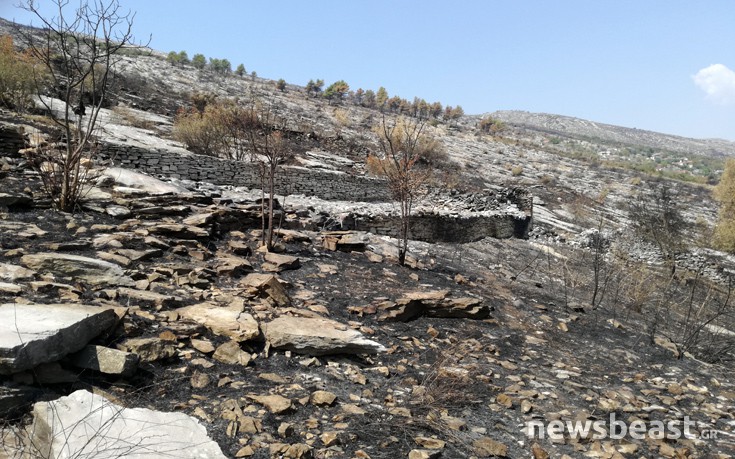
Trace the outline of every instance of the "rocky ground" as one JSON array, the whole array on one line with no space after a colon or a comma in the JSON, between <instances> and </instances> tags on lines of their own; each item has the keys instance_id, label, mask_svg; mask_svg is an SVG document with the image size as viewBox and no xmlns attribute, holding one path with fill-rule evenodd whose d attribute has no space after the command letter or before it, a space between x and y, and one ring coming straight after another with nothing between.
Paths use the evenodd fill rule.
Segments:
<instances>
[{"instance_id":1,"label":"rocky ground","mask_svg":"<svg viewBox=\"0 0 735 459\"><path fill-rule=\"evenodd\" d=\"M11 435L30 422L26 402L53 399L84 388L126 407L187 414L197 419L226 457L538 457L730 457L733 451L735 389L730 369L689 359L676 360L664 341L654 346L631 319L622 324L611 311L567 307L541 273L520 271L539 255L532 242L520 240L485 240L468 246L415 243L409 265L401 268L393 263L393 241L363 233L281 230L278 253L259 252L259 204L246 198L236 202L217 193L196 193L147 179L135 189L103 179L84 212L71 216L32 206L33 200L10 205L0 219L2 251L0 295L6 297L0 312L13 306L14 326L5 314L2 326L21 330L27 321L16 321L22 310L41 321L43 311L86 306L108 315L74 331L74 340L64 331L48 350L29 353L2 350L3 408L21 406L6 412L5 454L21 458ZM523 429L529 420L606 420L611 412L625 420L695 420L697 432L717 431L718 439L637 440L528 438ZM5 159L4 189L37 190L37 183L18 158ZM311 217L286 210L290 228ZM42 416L37 404L35 429Z\"/></svg>"},{"instance_id":2,"label":"rocky ground","mask_svg":"<svg viewBox=\"0 0 735 459\"><path fill-rule=\"evenodd\" d=\"M709 323L683 320L687 310L654 307L671 290L681 297L689 284L709 287L691 293L707 309L735 272L735 258L700 247L678 255L677 290L661 282L664 261L654 248L631 235L627 205L654 179L627 170L598 167L547 148L549 130L567 122L649 145L725 148L720 141L692 142L649 134L632 140L628 131L587 122L541 117L544 129L516 124L507 136L480 134L472 116L451 124L439 122L426 130L442 143L449 159L443 189L428 195L419 208L459 215L496 210L491 195L504 188L522 187L534 193L533 228L528 239L477 238L469 244L411 242L407 266L396 266L393 238L344 229L344 214L391 214L393 204L319 200L310 196L279 197L283 222L275 252L261 251L260 191L145 175L113 168L100 171L79 212L71 215L54 212L15 142L0 158L0 457L117 456L300 458L457 458L472 457L729 458L735 454L735 383L732 370L732 313ZM302 144L293 163L300 167L365 174L365 158L377 146L370 130L380 114L370 109L307 97L302 87L289 85L285 92L273 90L273 82L251 77L225 77L167 63L159 52L123 56L118 67L113 107L102 111L99 136L156 151L184 152L170 137L174 115L193 92L213 93L220 97L255 94L285 109ZM528 423L608 421L612 415L624 421L695 423L690 438L616 438L566 434L559 438L527 434ZM707 187L672 181L687 222L708 228L718 212ZM680 323L699 325L718 341L708 348L683 345L668 338L700 336ZM1 122L19 123L18 115L0 110ZM44 128L37 116L19 121ZM594 286L603 287L595 302ZM0 33L10 26L0 19Z\"/></svg>"}]
</instances>

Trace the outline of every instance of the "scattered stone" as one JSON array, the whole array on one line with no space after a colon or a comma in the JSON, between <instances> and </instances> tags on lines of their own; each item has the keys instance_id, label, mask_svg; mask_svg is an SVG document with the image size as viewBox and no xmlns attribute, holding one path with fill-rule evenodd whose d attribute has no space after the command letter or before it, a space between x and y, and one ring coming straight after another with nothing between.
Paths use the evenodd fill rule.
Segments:
<instances>
[{"instance_id":1,"label":"scattered stone","mask_svg":"<svg viewBox=\"0 0 735 459\"><path fill-rule=\"evenodd\" d=\"M319 437L321 441L325 447L329 447L340 443L339 436L339 432L331 431L322 433Z\"/></svg>"},{"instance_id":2,"label":"scattered stone","mask_svg":"<svg viewBox=\"0 0 735 459\"><path fill-rule=\"evenodd\" d=\"M252 255L252 251L249 245L242 241L234 240L230 240L227 244L230 251L236 255L244 256L246 257Z\"/></svg>"},{"instance_id":3,"label":"scattered stone","mask_svg":"<svg viewBox=\"0 0 735 459\"><path fill-rule=\"evenodd\" d=\"M250 354L242 350L238 342L236 341L230 341L218 346L211 358L226 364L232 365L239 364L237 365L247 366L250 361Z\"/></svg>"},{"instance_id":4,"label":"scattered stone","mask_svg":"<svg viewBox=\"0 0 735 459\"><path fill-rule=\"evenodd\" d=\"M317 406L331 406L336 400L337 396L331 392L320 390L318 390L313 392L310 396L310 403Z\"/></svg>"},{"instance_id":5,"label":"scattered stone","mask_svg":"<svg viewBox=\"0 0 735 459\"><path fill-rule=\"evenodd\" d=\"M35 367L42 363L56 361L69 354L80 350L93 338L110 329L117 323L118 317L112 309L76 304L20 304L12 303L0 305L0 374L10 374Z\"/></svg>"},{"instance_id":6,"label":"scattered stone","mask_svg":"<svg viewBox=\"0 0 735 459\"><path fill-rule=\"evenodd\" d=\"M268 274L263 274L251 273L246 276L239 284L246 287L251 287L255 289L260 297L269 298L275 304L273 306L286 307L291 305L291 301L284 287L275 276Z\"/></svg>"},{"instance_id":7,"label":"scattered stone","mask_svg":"<svg viewBox=\"0 0 735 459\"><path fill-rule=\"evenodd\" d=\"M290 445L281 443L273 443L269 446L270 458L295 459L309 459L313 457L312 452L312 448L306 444L300 443Z\"/></svg>"},{"instance_id":8,"label":"scattered stone","mask_svg":"<svg viewBox=\"0 0 735 459\"><path fill-rule=\"evenodd\" d=\"M118 350L100 346L92 345L88 345L80 351L74 354L69 356L69 361L74 365L80 368L90 369L96 371L106 374L118 375L126 377L132 376L137 369L139 359L138 355Z\"/></svg>"},{"instance_id":9,"label":"scattered stone","mask_svg":"<svg viewBox=\"0 0 735 459\"><path fill-rule=\"evenodd\" d=\"M210 384L211 380L210 376L203 372L196 370L192 375L190 379L190 383L193 389L201 389L206 387Z\"/></svg>"},{"instance_id":10,"label":"scattered stone","mask_svg":"<svg viewBox=\"0 0 735 459\"><path fill-rule=\"evenodd\" d=\"M280 272L288 270L298 269L300 266L300 262L299 258L287 255L270 252L266 252L264 256L265 262L262 266L263 270L270 272Z\"/></svg>"},{"instance_id":11,"label":"scattered stone","mask_svg":"<svg viewBox=\"0 0 735 459\"><path fill-rule=\"evenodd\" d=\"M290 436L293 435L294 431L293 425L289 423L284 422L279 425L278 430L279 437L286 438Z\"/></svg>"},{"instance_id":12,"label":"scattered stone","mask_svg":"<svg viewBox=\"0 0 735 459\"><path fill-rule=\"evenodd\" d=\"M176 349L172 344L156 337L157 338L133 338L127 339L118 345L118 349L133 353L139 356L140 360L144 362L150 362L170 358L176 356Z\"/></svg>"},{"instance_id":13,"label":"scattered stone","mask_svg":"<svg viewBox=\"0 0 735 459\"><path fill-rule=\"evenodd\" d=\"M326 232L322 234L323 240L323 246L326 250L350 252L364 252L366 249L366 238L364 233L359 233L352 231L334 231L332 232Z\"/></svg>"},{"instance_id":14,"label":"scattered stone","mask_svg":"<svg viewBox=\"0 0 735 459\"><path fill-rule=\"evenodd\" d=\"M488 437L483 437L473 442L473 446L477 454L481 457L507 457L508 450L507 446Z\"/></svg>"},{"instance_id":15,"label":"scattered stone","mask_svg":"<svg viewBox=\"0 0 735 459\"><path fill-rule=\"evenodd\" d=\"M548 459L551 457L550 456L541 446L536 443L535 442L532 446L532 452L534 459Z\"/></svg>"},{"instance_id":16,"label":"scattered stone","mask_svg":"<svg viewBox=\"0 0 735 459\"><path fill-rule=\"evenodd\" d=\"M266 338L273 348L278 349L290 350L295 352L312 355L347 354L373 354L386 351L382 345L374 341L366 339L361 333L333 320L320 318L280 317L262 326Z\"/></svg>"},{"instance_id":17,"label":"scattered stone","mask_svg":"<svg viewBox=\"0 0 735 459\"><path fill-rule=\"evenodd\" d=\"M437 450L423 449L414 449L409 452L408 459L436 459L441 457L441 451Z\"/></svg>"},{"instance_id":18,"label":"scattered stone","mask_svg":"<svg viewBox=\"0 0 735 459\"><path fill-rule=\"evenodd\" d=\"M214 303L201 303L177 309L178 314L182 317L204 325L213 332L219 335L229 337L239 342L256 339L260 336L260 329L258 323L251 314L244 312L245 307L243 302L237 300L232 302L227 306L220 306Z\"/></svg>"},{"instance_id":19,"label":"scattered stone","mask_svg":"<svg viewBox=\"0 0 735 459\"><path fill-rule=\"evenodd\" d=\"M279 414L289 411L293 408L291 400L279 395L248 395L248 398L264 406L270 413Z\"/></svg>"},{"instance_id":20,"label":"scattered stone","mask_svg":"<svg viewBox=\"0 0 735 459\"><path fill-rule=\"evenodd\" d=\"M209 340L199 339L192 339L191 344L193 348L202 353L207 354L214 352L215 348L213 344Z\"/></svg>"},{"instance_id":21,"label":"scattered stone","mask_svg":"<svg viewBox=\"0 0 735 459\"><path fill-rule=\"evenodd\" d=\"M419 436L414 438L414 441L420 446L427 449L436 450L440 450L444 448L446 444L446 442L442 440L430 437Z\"/></svg>"}]
</instances>

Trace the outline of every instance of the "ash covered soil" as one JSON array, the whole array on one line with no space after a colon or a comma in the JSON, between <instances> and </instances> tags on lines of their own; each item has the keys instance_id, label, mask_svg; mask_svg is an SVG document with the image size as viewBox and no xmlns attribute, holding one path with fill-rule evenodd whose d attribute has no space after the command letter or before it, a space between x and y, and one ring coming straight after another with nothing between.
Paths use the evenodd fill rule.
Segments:
<instances>
[{"instance_id":1,"label":"ash covered soil","mask_svg":"<svg viewBox=\"0 0 735 459\"><path fill-rule=\"evenodd\" d=\"M64 253L112 261L134 281L134 286L94 286L75 277L40 269L0 290L1 303L77 303L116 307L121 318L115 330L93 342L114 349L135 338L155 342L133 376L112 376L78 369L63 359L59 366L76 374L72 381L45 380L33 371L0 378L4 384L28 383L41 391L37 398L52 399L80 388L101 392L125 405L186 413L198 418L228 457L396 458L401 457L604 457L730 457L735 451L735 387L731 368L706 364L690 357L677 359L663 340L653 344L640 319L630 311L568 305L553 268L566 256L527 240L484 240L466 245L413 243L407 267L394 264L395 240L365 234L337 233L358 240L342 250L325 249L324 239L335 234L314 231L310 215L283 210L288 229L280 232L278 255L298 258L270 258L258 249L260 238L259 203L247 200L220 199L217 193L151 195L107 184L77 215L64 215L44 207L37 179L23 168L23 160L9 158L0 188L32 197L31 204L11 205L0 216L0 264L21 266L28 254ZM716 431L718 438L655 439L529 438L523 428L529 422L607 420L612 412L621 421L682 420L685 415L697 422L695 432ZM332 355L273 346L266 338L269 324L278 317L329 318L325 326L354 330L383 347L373 354L347 351ZM257 336L237 341L235 362L219 350L233 341L218 325L190 319L181 311L201 304L224 309L235 305L258 322ZM252 273L274 276L277 288L253 281ZM12 426L28 422L28 410L7 418Z\"/></svg>"}]
</instances>

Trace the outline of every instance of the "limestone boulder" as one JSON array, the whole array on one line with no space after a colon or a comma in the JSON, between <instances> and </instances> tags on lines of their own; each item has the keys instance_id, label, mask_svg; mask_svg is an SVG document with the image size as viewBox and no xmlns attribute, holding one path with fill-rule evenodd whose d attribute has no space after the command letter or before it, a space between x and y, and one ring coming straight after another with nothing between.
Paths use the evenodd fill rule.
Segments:
<instances>
[{"instance_id":1,"label":"limestone boulder","mask_svg":"<svg viewBox=\"0 0 735 459\"><path fill-rule=\"evenodd\" d=\"M10 374L33 368L43 363L57 361L69 354L78 351L88 344L91 339L107 331L117 323L118 317L113 310L78 304L19 304L12 303L0 305L0 374Z\"/></svg>"},{"instance_id":2,"label":"limestone boulder","mask_svg":"<svg viewBox=\"0 0 735 459\"><path fill-rule=\"evenodd\" d=\"M375 354L385 351L384 346L377 342L365 338L363 334L343 324L330 319L318 318L286 317L280 317L268 323L263 325L263 332L273 348L278 349L290 350L299 353L313 355L346 354Z\"/></svg>"},{"instance_id":3,"label":"limestone boulder","mask_svg":"<svg viewBox=\"0 0 735 459\"><path fill-rule=\"evenodd\" d=\"M47 252L26 255L21 258L21 263L28 268L41 272L49 272L58 277L79 281L95 286L134 286L134 281L126 275L120 266L103 260L81 256L68 254Z\"/></svg>"},{"instance_id":4,"label":"limestone boulder","mask_svg":"<svg viewBox=\"0 0 735 459\"><path fill-rule=\"evenodd\" d=\"M125 408L111 402L103 397L80 389L70 395L53 401L35 403L33 411L32 444L38 457L123 457L133 459L150 459L164 457L191 458L225 458L218 444L208 437L205 427L194 418L182 413L168 413L142 408Z\"/></svg>"}]
</instances>

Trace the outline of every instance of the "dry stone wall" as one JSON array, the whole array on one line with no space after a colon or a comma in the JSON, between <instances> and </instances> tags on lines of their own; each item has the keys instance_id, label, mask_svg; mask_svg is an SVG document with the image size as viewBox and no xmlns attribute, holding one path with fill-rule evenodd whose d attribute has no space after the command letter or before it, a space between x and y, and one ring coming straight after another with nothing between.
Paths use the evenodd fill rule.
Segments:
<instances>
[{"instance_id":1,"label":"dry stone wall","mask_svg":"<svg viewBox=\"0 0 735 459\"><path fill-rule=\"evenodd\" d=\"M26 140L22 130L18 126L0 123L0 154L10 157L14 157L18 156L20 150L24 148L26 144Z\"/></svg>"},{"instance_id":2,"label":"dry stone wall","mask_svg":"<svg viewBox=\"0 0 735 459\"><path fill-rule=\"evenodd\" d=\"M514 215L507 213L498 213L490 215L483 214L464 216L440 214L420 214L412 217L409 234L411 239L429 242L467 243L477 241L487 237L500 238L526 238L532 226L532 219L530 215ZM367 217L357 216L354 221L354 229L366 232L400 238L400 218L396 216L375 216Z\"/></svg>"},{"instance_id":3,"label":"dry stone wall","mask_svg":"<svg viewBox=\"0 0 735 459\"><path fill-rule=\"evenodd\" d=\"M259 174L253 164L193 154L183 149L150 149L122 143L104 143L101 148L102 157L116 166L139 170L155 176L161 176L226 185L260 188ZM441 241L462 243L474 241L487 237L503 238L516 237L525 238L532 227L532 195L526 190L515 188L506 191L505 198L517 208L519 212L505 212L466 214L461 215L424 213L413 217L410 233L412 239L433 242ZM302 194L328 200L383 202L391 200L388 190L383 180L362 176L352 175L342 172L290 166L282 170L277 192L281 194ZM395 237L399 236L399 217L391 215L355 215L346 229L354 229ZM0 152L7 156L16 156L19 150L26 146L25 136L17 126L0 124Z\"/></svg>"},{"instance_id":4,"label":"dry stone wall","mask_svg":"<svg viewBox=\"0 0 735 459\"><path fill-rule=\"evenodd\" d=\"M202 181L220 185L229 185L260 188L260 179L256 166L251 163L227 160L208 156L196 155L184 150L175 151L159 149L146 149L131 145L107 143L102 148L103 156L111 160L116 166L141 170L152 175L159 175L195 181ZM279 174L279 180L277 184L277 193L285 195L292 194L302 194L328 200L346 200L372 202L389 200L388 191L383 181L369 177L353 175L342 172L290 166L285 166Z\"/></svg>"}]
</instances>

